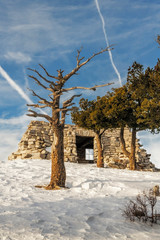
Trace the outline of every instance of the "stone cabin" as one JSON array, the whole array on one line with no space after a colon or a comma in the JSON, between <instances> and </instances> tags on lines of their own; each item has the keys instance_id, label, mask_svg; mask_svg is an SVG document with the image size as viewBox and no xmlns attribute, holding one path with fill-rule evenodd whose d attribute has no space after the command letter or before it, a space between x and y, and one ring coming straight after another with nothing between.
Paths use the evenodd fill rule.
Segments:
<instances>
[{"instance_id":1,"label":"stone cabin","mask_svg":"<svg viewBox=\"0 0 160 240\"><path fill-rule=\"evenodd\" d=\"M50 159L51 155L49 149L53 141L53 132L51 128L49 123L42 121L31 121L18 146L18 150L10 155L8 158L9 160L18 159ZM74 125L65 125L64 134L64 160L77 163L95 163L97 158L97 146L94 132L92 130L88 130L80 128ZM128 158L124 155L121 149L119 135L120 129L115 129L111 130L109 129L104 132L102 136L102 140L104 161L105 165L109 167L118 168L129 168L129 163ZM150 154L147 154L146 150L142 148L142 144L141 146L138 139L136 141L136 157L137 165L139 169L144 170L155 171L155 166L150 161ZM130 130L126 127L124 136L126 140L126 146L130 151L131 138L131 134Z\"/></svg>"}]
</instances>

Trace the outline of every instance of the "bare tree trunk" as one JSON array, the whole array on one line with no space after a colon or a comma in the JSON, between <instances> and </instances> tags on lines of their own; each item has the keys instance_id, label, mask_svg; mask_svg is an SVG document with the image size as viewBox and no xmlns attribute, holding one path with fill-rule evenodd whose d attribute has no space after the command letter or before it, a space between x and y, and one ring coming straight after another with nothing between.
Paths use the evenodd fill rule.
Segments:
<instances>
[{"instance_id":1,"label":"bare tree trunk","mask_svg":"<svg viewBox=\"0 0 160 240\"><path fill-rule=\"evenodd\" d=\"M98 133L96 133L96 137L98 152L97 167L102 168L104 167L103 154L102 146L101 139L101 135Z\"/></svg>"},{"instance_id":2,"label":"bare tree trunk","mask_svg":"<svg viewBox=\"0 0 160 240\"><path fill-rule=\"evenodd\" d=\"M52 165L51 166L51 178L50 183L47 188L48 189L54 189L60 187L65 187L66 174L64 162L64 157L63 138L63 126L54 126L54 138L51 150Z\"/></svg>"},{"instance_id":3,"label":"bare tree trunk","mask_svg":"<svg viewBox=\"0 0 160 240\"><path fill-rule=\"evenodd\" d=\"M136 128L133 128L132 131L131 147L131 152L129 158L130 166L130 170L135 170L136 168L136 161L135 156L136 142Z\"/></svg>"}]
</instances>

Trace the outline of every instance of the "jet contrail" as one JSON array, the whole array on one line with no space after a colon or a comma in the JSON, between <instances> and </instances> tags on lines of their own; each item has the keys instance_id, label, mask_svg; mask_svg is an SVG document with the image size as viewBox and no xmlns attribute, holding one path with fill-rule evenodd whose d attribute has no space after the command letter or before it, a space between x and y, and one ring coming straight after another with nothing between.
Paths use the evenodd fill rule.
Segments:
<instances>
[{"instance_id":1,"label":"jet contrail","mask_svg":"<svg viewBox=\"0 0 160 240\"><path fill-rule=\"evenodd\" d=\"M105 39L107 46L108 47L109 47L109 43L107 35L105 28L105 22L99 6L98 0L95 0L96 5L97 9L98 12L102 22L102 26ZM111 63L118 77L118 78L120 85L121 86L122 86L122 82L120 74L115 65L113 59L112 55L111 50L107 51L109 52L109 55Z\"/></svg>"},{"instance_id":2,"label":"jet contrail","mask_svg":"<svg viewBox=\"0 0 160 240\"><path fill-rule=\"evenodd\" d=\"M4 69L0 66L0 73L11 86L12 88L16 90L23 99L25 99L26 102L30 104L33 104L32 100L31 100L21 88L18 84L14 82Z\"/></svg>"},{"instance_id":3,"label":"jet contrail","mask_svg":"<svg viewBox=\"0 0 160 240\"><path fill-rule=\"evenodd\" d=\"M17 83L14 83L16 82L12 79L11 78L5 70L0 66L0 73L11 86L12 88L16 90L23 99L29 104L34 104L32 101L27 95L21 88ZM41 109L39 109L41 113L42 112L44 114L46 114L46 112L45 112Z\"/></svg>"}]
</instances>

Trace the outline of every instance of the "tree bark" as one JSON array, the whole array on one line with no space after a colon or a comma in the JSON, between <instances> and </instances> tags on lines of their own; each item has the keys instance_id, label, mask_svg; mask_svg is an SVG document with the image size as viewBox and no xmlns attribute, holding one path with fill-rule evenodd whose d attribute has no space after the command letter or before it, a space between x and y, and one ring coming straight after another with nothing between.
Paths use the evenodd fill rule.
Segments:
<instances>
[{"instance_id":1,"label":"tree bark","mask_svg":"<svg viewBox=\"0 0 160 240\"><path fill-rule=\"evenodd\" d=\"M35 73L39 78L47 83L47 86L42 83L37 77L30 75L28 76L32 79L41 87L50 92L49 97L52 100L48 101L37 94L35 91L31 90L33 95L39 99L38 104L28 104L28 106L41 109L47 107L51 108L52 112L52 117L47 114L41 110L41 113L37 113L37 112L30 109L29 110L30 113L26 115L33 117L42 117L48 120L52 126L54 134L54 140L52 146L51 154L52 160L51 173L51 177L50 184L45 189L56 189L61 187L65 187L66 174L65 170L64 161L63 133L65 121L65 117L67 112L73 110L74 107L70 108L74 103L72 102L74 98L81 95L74 95L68 100L64 102L62 109L60 106L60 98L63 93L72 90L82 88L80 89L85 89L96 90L97 87L101 87L106 86L111 84L97 85L91 88L79 87L74 87L67 89L64 88L64 84L74 75L85 65L92 59L96 56L111 49L107 47L99 52L94 54L86 60L82 61L85 57L79 58L81 50L79 50L76 58L77 60L77 66L69 73L64 76L63 75L64 70L57 70L58 74L57 77L49 74L47 70L41 65L40 66L45 72L45 74L50 78L54 78L51 80L49 80L38 72L37 70L31 69L29 67L29 70ZM101 162L98 167L103 167L102 148L101 143L97 140L100 150L100 154L99 158Z\"/></svg>"},{"instance_id":2,"label":"tree bark","mask_svg":"<svg viewBox=\"0 0 160 240\"><path fill-rule=\"evenodd\" d=\"M132 131L131 147L131 152L129 158L130 166L130 170L135 170L136 168L136 161L135 156L136 142L136 128L133 128Z\"/></svg>"},{"instance_id":3,"label":"tree bark","mask_svg":"<svg viewBox=\"0 0 160 240\"><path fill-rule=\"evenodd\" d=\"M128 157L130 156L130 152L127 151L124 138L124 127L121 127L120 132L120 137L121 147L124 154Z\"/></svg>"},{"instance_id":4,"label":"tree bark","mask_svg":"<svg viewBox=\"0 0 160 240\"><path fill-rule=\"evenodd\" d=\"M123 153L129 158L130 170L135 170L136 168L135 150L136 146L136 128L132 128L132 132L131 145L131 152L127 151L124 138L124 127L122 127L120 131L120 140Z\"/></svg>"},{"instance_id":5,"label":"tree bark","mask_svg":"<svg viewBox=\"0 0 160 240\"><path fill-rule=\"evenodd\" d=\"M102 145L101 141L101 137L99 133L96 133L96 137L98 152L97 167L102 168L104 167L103 154Z\"/></svg>"},{"instance_id":6,"label":"tree bark","mask_svg":"<svg viewBox=\"0 0 160 240\"><path fill-rule=\"evenodd\" d=\"M63 138L63 126L54 126L53 130L54 132L54 138L51 150L51 158L52 162L51 169L51 178L50 183L47 188L48 189L54 189L62 187L65 187L66 174L64 162L64 157Z\"/></svg>"}]
</instances>

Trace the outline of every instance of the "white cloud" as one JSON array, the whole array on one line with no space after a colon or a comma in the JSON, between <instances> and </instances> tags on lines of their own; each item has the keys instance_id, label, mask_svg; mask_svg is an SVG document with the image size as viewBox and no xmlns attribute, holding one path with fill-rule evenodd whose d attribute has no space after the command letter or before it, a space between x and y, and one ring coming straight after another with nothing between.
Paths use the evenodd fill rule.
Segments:
<instances>
[{"instance_id":1,"label":"white cloud","mask_svg":"<svg viewBox=\"0 0 160 240\"><path fill-rule=\"evenodd\" d=\"M1 154L0 157L0 161L5 161L9 158L8 157L10 154L18 149L18 144L20 140L25 132L30 121L34 119L32 118L30 118L25 115L21 115L21 116L8 119L0 119L0 150Z\"/></svg>"},{"instance_id":2,"label":"white cloud","mask_svg":"<svg viewBox=\"0 0 160 240\"><path fill-rule=\"evenodd\" d=\"M23 133L22 134L23 130L24 129L20 130L22 129L17 130L16 128L16 130L12 129L12 131L5 129L0 131L0 153L1 151L0 157L0 161L5 161L7 160L9 155L13 152L17 150L18 146L18 143L21 137L20 137Z\"/></svg>"},{"instance_id":3,"label":"white cloud","mask_svg":"<svg viewBox=\"0 0 160 240\"><path fill-rule=\"evenodd\" d=\"M3 19L0 15L1 26L0 31L2 35L1 40L1 47L2 53L0 57L1 59L4 55L6 59L12 59L20 63L21 60L26 63L30 61L38 53L40 58L45 56L47 59L53 52L57 56L69 48L73 49L78 46L81 46L82 42L96 42L99 37L97 33L98 28L97 19L88 15L88 11L92 12L94 8L93 4L90 4L75 6L71 4L67 7L60 4L56 7L57 3L55 1L51 3L40 1L39 3L28 1L26 3L20 4L16 3L10 5L6 3L3 11ZM85 21L87 16L87 22Z\"/></svg>"},{"instance_id":4,"label":"white cloud","mask_svg":"<svg viewBox=\"0 0 160 240\"><path fill-rule=\"evenodd\" d=\"M154 139L151 141L149 146L148 147L148 152L150 152L151 156L151 161L155 164L157 168L160 168L160 152L159 148L160 144L160 139L159 137L158 141L154 140Z\"/></svg>"},{"instance_id":5,"label":"white cloud","mask_svg":"<svg viewBox=\"0 0 160 240\"><path fill-rule=\"evenodd\" d=\"M8 82L3 79L1 80L0 78L0 107L5 107L6 111L7 110L7 106L11 106L15 105L16 102L16 106L17 104L18 106L21 101L21 99L18 94L14 94L16 93L14 89L9 86ZM9 100L12 99L12 101ZM2 112L1 113L2 115Z\"/></svg>"},{"instance_id":6,"label":"white cloud","mask_svg":"<svg viewBox=\"0 0 160 240\"><path fill-rule=\"evenodd\" d=\"M31 118L25 115L25 114L17 117L13 117L8 119L0 118L0 123L2 127L2 123L3 124L5 128L6 125L13 125L11 126L17 125L21 127L22 126L26 125L31 119Z\"/></svg>"},{"instance_id":7,"label":"white cloud","mask_svg":"<svg viewBox=\"0 0 160 240\"><path fill-rule=\"evenodd\" d=\"M4 56L7 60L11 61L15 61L17 63L24 64L22 63L27 63L31 62L32 59L31 58L29 55L19 52L7 52Z\"/></svg>"},{"instance_id":8,"label":"white cloud","mask_svg":"<svg viewBox=\"0 0 160 240\"><path fill-rule=\"evenodd\" d=\"M0 161L5 161L9 158L8 157L10 154L18 149L18 144L20 141L23 135L27 129L27 127L31 121L35 120L44 121L44 119L40 118L36 119L36 118L29 117L24 114L25 115L17 116L19 117L14 117L7 119L0 118L0 157Z\"/></svg>"}]
</instances>

